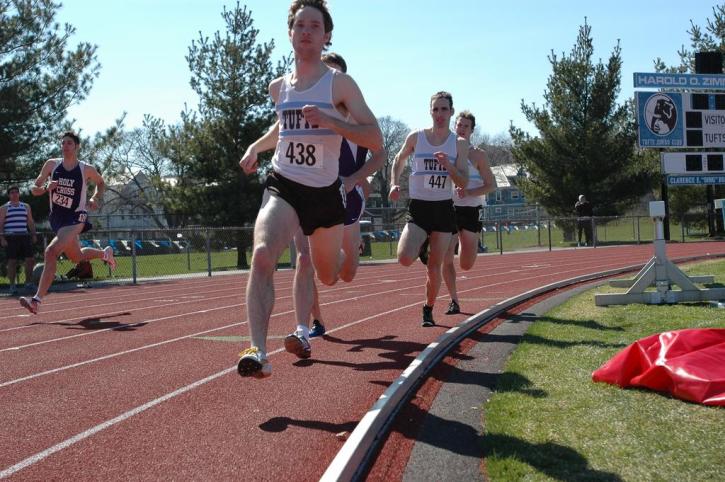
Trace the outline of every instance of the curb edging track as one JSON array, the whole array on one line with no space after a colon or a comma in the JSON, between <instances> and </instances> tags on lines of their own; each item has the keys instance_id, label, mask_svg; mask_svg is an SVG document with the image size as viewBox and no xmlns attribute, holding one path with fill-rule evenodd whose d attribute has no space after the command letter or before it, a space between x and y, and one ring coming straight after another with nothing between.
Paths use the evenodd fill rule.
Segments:
<instances>
[{"instance_id":1,"label":"curb edging track","mask_svg":"<svg viewBox=\"0 0 725 482\"><path fill-rule=\"evenodd\" d=\"M444 333L435 341L428 345L391 385L385 391L365 414L321 477L320 482L346 481L359 480L364 473L377 446L382 441L397 413L410 398L431 369L455 346L472 333L513 307L528 300L555 290L591 281L640 270L646 263L641 263L605 271L575 277L542 286L502 301L462 322ZM676 258L671 261L679 263L723 257L723 255L706 255Z\"/></svg>"}]
</instances>

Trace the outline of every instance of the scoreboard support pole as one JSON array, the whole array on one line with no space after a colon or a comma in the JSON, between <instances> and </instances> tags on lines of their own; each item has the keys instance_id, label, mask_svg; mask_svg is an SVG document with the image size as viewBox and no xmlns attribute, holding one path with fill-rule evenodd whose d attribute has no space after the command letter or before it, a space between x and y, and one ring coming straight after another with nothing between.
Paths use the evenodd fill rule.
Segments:
<instances>
[{"instance_id":1,"label":"scoreboard support pole","mask_svg":"<svg viewBox=\"0 0 725 482\"><path fill-rule=\"evenodd\" d=\"M650 215L653 219L655 224L654 255L632 280L612 280L609 286L629 288L625 293L607 294L595 294L595 306L622 305L635 303L646 304L673 304L687 301L692 302L725 299L725 288L699 288L694 283L714 283L714 276L688 276L667 258L663 227L663 219L665 215L664 201L650 202ZM655 290L646 290L654 285ZM674 285L680 288L677 290L673 289Z\"/></svg>"}]
</instances>

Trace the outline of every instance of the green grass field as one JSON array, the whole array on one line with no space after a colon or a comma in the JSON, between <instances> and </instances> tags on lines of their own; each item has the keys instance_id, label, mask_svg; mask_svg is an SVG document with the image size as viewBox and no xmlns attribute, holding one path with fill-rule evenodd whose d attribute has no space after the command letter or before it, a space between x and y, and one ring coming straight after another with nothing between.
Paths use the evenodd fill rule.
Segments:
<instances>
[{"instance_id":1,"label":"green grass field","mask_svg":"<svg viewBox=\"0 0 725 482\"><path fill-rule=\"evenodd\" d=\"M725 424L725 409L686 402L648 390L623 389L607 384L591 382L591 374L619 351L638 339L663 331L700 327L725 328L725 309L712 308L708 303L693 303L665 306L638 305L598 307L594 303L594 292L622 291L606 287L601 287L577 296L543 316L532 325L509 360L490 401L485 407L484 447L487 471L491 480L622 480L643 481L666 480L725 480L725 452L722 435ZM713 274L718 283L725 284L725 260L694 265L683 269L691 274Z\"/></svg>"}]
</instances>

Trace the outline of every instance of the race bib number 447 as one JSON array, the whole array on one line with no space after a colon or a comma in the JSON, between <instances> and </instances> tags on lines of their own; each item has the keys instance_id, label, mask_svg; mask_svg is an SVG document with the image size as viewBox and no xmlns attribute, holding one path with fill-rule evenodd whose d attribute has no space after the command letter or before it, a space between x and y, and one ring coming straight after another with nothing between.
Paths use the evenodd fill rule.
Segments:
<instances>
[{"instance_id":1,"label":"race bib number 447","mask_svg":"<svg viewBox=\"0 0 725 482\"><path fill-rule=\"evenodd\" d=\"M58 193L54 191L52 194L51 199L52 203L60 206L66 208L70 209L72 205L73 200L72 198Z\"/></svg>"},{"instance_id":2,"label":"race bib number 447","mask_svg":"<svg viewBox=\"0 0 725 482\"><path fill-rule=\"evenodd\" d=\"M309 144L298 142L289 142L285 152L285 157L291 166L292 165L308 168L316 168L318 169L323 167L323 144Z\"/></svg>"},{"instance_id":3,"label":"race bib number 447","mask_svg":"<svg viewBox=\"0 0 725 482\"><path fill-rule=\"evenodd\" d=\"M425 175L424 180L424 188L428 190L438 191L441 190L450 189L450 184L446 181L448 181L448 176L439 174L433 174L431 175Z\"/></svg>"}]
</instances>

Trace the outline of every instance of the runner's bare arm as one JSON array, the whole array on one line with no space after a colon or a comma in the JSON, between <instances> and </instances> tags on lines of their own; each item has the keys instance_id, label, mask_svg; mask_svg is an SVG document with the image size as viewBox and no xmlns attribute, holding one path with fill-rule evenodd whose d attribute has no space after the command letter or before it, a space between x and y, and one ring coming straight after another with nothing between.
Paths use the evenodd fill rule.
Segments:
<instances>
[{"instance_id":1,"label":"runner's bare arm","mask_svg":"<svg viewBox=\"0 0 725 482\"><path fill-rule=\"evenodd\" d=\"M391 168L391 183L389 195L389 199L395 201L399 200L400 191L399 180L404 168L405 164L409 157L413 154L417 135L417 132L413 131L407 137L404 144L394 158Z\"/></svg>"},{"instance_id":2,"label":"runner's bare arm","mask_svg":"<svg viewBox=\"0 0 725 482\"><path fill-rule=\"evenodd\" d=\"M7 211L6 205L2 205L4 206L0 206L0 226L4 226L4 224L6 216L6 209ZM0 231L0 243L4 248L6 245L6 240L4 236L4 232L1 228Z\"/></svg>"},{"instance_id":3,"label":"runner's bare arm","mask_svg":"<svg viewBox=\"0 0 725 482\"><path fill-rule=\"evenodd\" d=\"M467 158L468 160L469 145L468 141L459 137L456 142L457 152L457 156L455 164L451 164L447 169L456 186L465 187L468 181Z\"/></svg>"},{"instance_id":4,"label":"runner's bare arm","mask_svg":"<svg viewBox=\"0 0 725 482\"><path fill-rule=\"evenodd\" d=\"M383 149L377 151L373 151L370 157L359 170L347 178L342 178L346 186L350 185L354 186L365 182L367 178L379 170L383 165L387 157L387 151Z\"/></svg>"},{"instance_id":5,"label":"runner's bare arm","mask_svg":"<svg viewBox=\"0 0 725 482\"><path fill-rule=\"evenodd\" d=\"M258 163L257 156L266 151L274 149L278 140L279 134L279 122L277 121L266 133L251 145L247 149L239 164L245 174L249 174L255 171L258 167ZM283 77L279 77L271 82L268 88L269 95L276 105L283 80Z\"/></svg>"},{"instance_id":6,"label":"runner's bare arm","mask_svg":"<svg viewBox=\"0 0 725 482\"><path fill-rule=\"evenodd\" d=\"M245 174L249 174L255 171L258 167L258 155L262 153L276 148L279 136L279 121L276 121L267 132L248 147L239 164Z\"/></svg>"},{"instance_id":7,"label":"runner's bare arm","mask_svg":"<svg viewBox=\"0 0 725 482\"><path fill-rule=\"evenodd\" d=\"M368 148L372 151L377 151L383 148L382 135L376 119L366 103L359 88L352 78L346 74L337 74L333 86L333 101L337 107L342 105L349 114L354 122L349 122L335 118L325 114L316 106L305 106L302 110L306 121L314 125L331 129L354 143Z\"/></svg>"},{"instance_id":8,"label":"runner's bare arm","mask_svg":"<svg viewBox=\"0 0 725 482\"><path fill-rule=\"evenodd\" d=\"M31 193L35 196L39 196L45 194L46 190L50 190L50 187L46 189L45 184L51 173L56 164L54 160L47 160L43 166L39 175L36 179L34 185L31 189Z\"/></svg>"},{"instance_id":9,"label":"runner's bare arm","mask_svg":"<svg viewBox=\"0 0 725 482\"><path fill-rule=\"evenodd\" d=\"M98 172L95 167L86 164L85 169L85 173L86 179L95 185L95 189L93 194L89 200L88 203L90 209L94 210L98 208L102 200L105 189L105 182L102 176Z\"/></svg>"},{"instance_id":10,"label":"runner's bare arm","mask_svg":"<svg viewBox=\"0 0 725 482\"><path fill-rule=\"evenodd\" d=\"M32 215L32 210L30 205L27 205L27 224L29 231L31 234L33 241L34 243L37 239L36 234L36 228L33 216ZM2 225L1 221L0 225Z\"/></svg>"},{"instance_id":11,"label":"runner's bare arm","mask_svg":"<svg viewBox=\"0 0 725 482\"><path fill-rule=\"evenodd\" d=\"M475 148L471 148L469 152L469 159L472 161L479 173L483 182L483 185L479 187L471 189L463 189L465 196L480 196L495 191L497 185L492 171L487 158L486 152L483 150Z\"/></svg>"}]
</instances>

